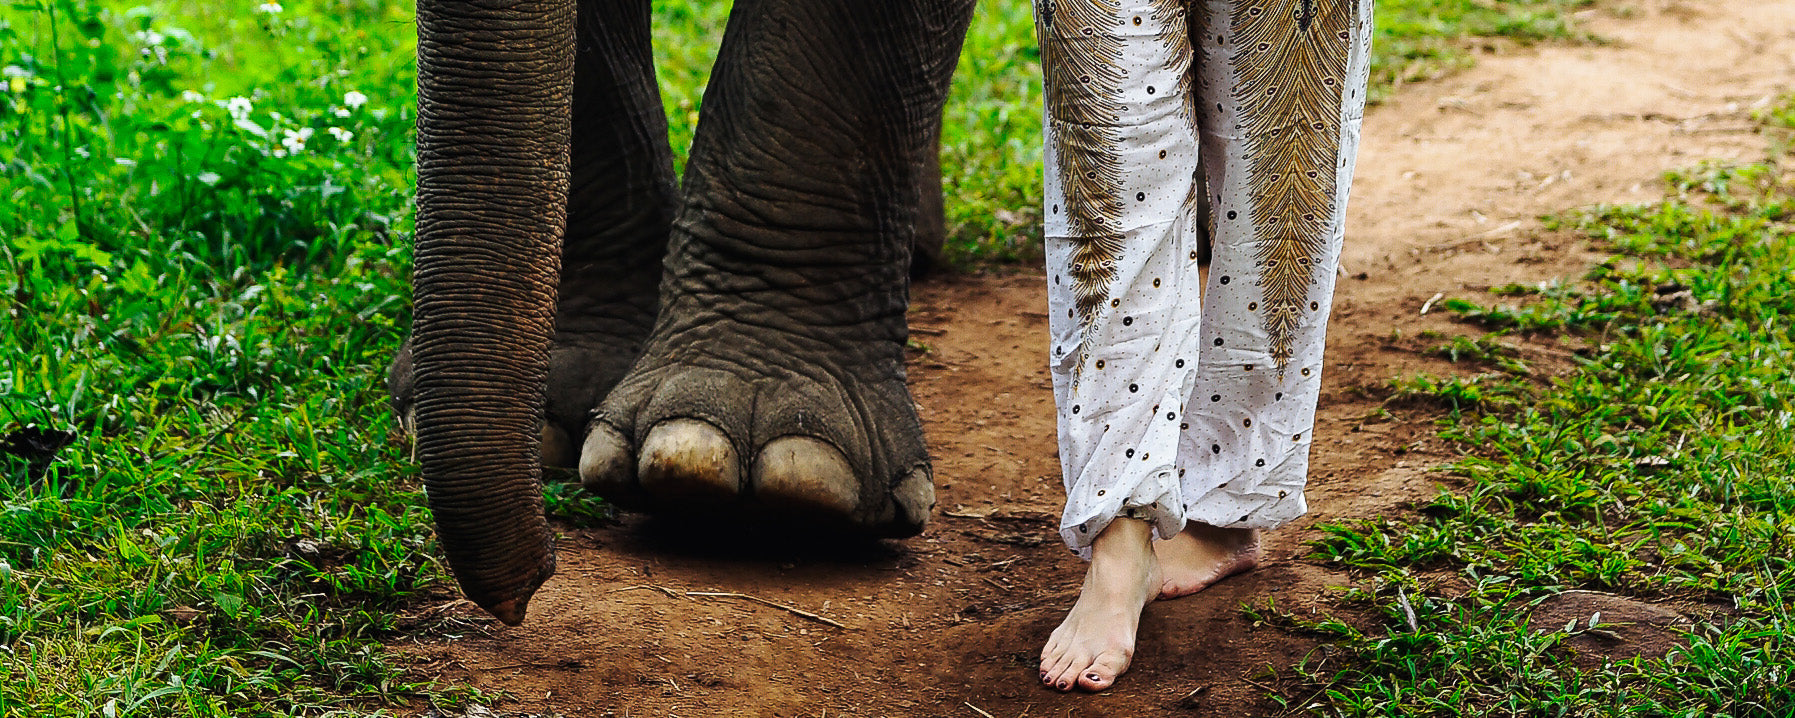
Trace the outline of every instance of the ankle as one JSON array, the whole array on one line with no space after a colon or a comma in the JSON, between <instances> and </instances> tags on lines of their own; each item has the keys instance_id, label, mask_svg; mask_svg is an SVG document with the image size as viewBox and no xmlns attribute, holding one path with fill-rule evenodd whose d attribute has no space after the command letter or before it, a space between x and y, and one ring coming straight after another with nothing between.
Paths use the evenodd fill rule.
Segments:
<instances>
[{"instance_id":1,"label":"ankle","mask_svg":"<svg viewBox=\"0 0 1795 718\"><path fill-rule=\"evenodd\" d=\"M1145 522L1129 519L1116 519L1093 543L1091 560L1084 587L1086 591L1094 590L1121 596L1133 596L1141 581L1152 582L1158 579L1158 561L1153 552L1151 526Z\"/></svg>"},{"instance_id":2,"label":"ankle","mask_svg":"<svg viewBox=\"0 0 1795 718\"><path fill-rule=\"evenodd\" d=\"M1150 553L1153 531L1152 524L1146 521L1128 518L1116 518L1099 534L1092 544L1092 559L1105 558L1130 557L1146 552Z\"/></svg>"}]
</instances>

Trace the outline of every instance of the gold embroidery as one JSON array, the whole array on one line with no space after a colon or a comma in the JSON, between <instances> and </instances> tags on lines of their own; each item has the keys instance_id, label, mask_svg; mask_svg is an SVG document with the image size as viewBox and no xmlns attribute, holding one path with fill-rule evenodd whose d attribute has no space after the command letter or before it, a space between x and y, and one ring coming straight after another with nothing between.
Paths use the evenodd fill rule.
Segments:
<instances>
[{"instance_id":1,"label":"gold embroidery","mask_svg":"<svg viewBox=\"0 0 1795 718\"><path fill-rule=\"evenodd\" d=\"M1270 352L1281 378L1293 355L1296 331L1302 326L1317 263L1325 254L1333 211L1341 127L1341 104L1356 0L1256 0L1237 4L1232 13L1234 99L1241 104L1240 129L1246 140L1255 259L1261 267L1266 329L1271 339Z\"/></svg>"},{"instance_id":2,"label":"gold embroidery","mask_svg":"<svg viewBox=\"0 0 1795 718\"><path fill-rule=\"evenodd\" d=\"M1188 123L1194 123L1196 95L1193 91L1194 77L1192 43L1186 16L1186 0L1151 0L1152 9L1150 14L1157 26L1159 44L1168 51L1168 68L1173 69L1179 77L1177 91L1182 93L1181 117Z\"/></svg>"},{"instance_id":3,"label":"gold embroidery","mask_svg":"<svg viewBox=\"0 0 1795 718\"><path fill-rule=\"evenodd\" d=\"M1088 327L1106 302L1123 245L1119 226L1123 203L1120 193L1122 171L1116 126L1124 109L1119 100L1123 72L1120 67L1123 49L1117 34L1119 0L1043 0L1037 10L1037 31L1041 47L1050 141L1054 142L1071 241L1075 244L1069 267L1079 322Z\"/></svg>"}]
</instances>

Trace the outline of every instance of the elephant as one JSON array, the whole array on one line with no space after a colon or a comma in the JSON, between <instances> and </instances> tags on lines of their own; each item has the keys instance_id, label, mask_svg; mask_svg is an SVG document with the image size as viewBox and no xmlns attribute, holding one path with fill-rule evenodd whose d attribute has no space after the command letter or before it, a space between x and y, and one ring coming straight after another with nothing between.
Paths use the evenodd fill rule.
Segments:
<instances>
[{"instance_id":1,"label":"elephant","mask_svg":"<svg viewBox=\"0 0 1795 718\"><path fill-rule=\"evenodd\" d=\"M554 571L553 545L540 494L541 464L576 466L584 487L620 505L698 518L752 516L871 536L906 537L923 529L934 502L933 474L903 366L910 270L927 264L943 233L937 148L943 107L974 0L737 0L731 11L682 180L678 186L652 62L649 0L420 0L418 7L417 179L413 327L388 376L395 409L411 431L442 549L464 594L504 623L521 623L531 596Z\"/></svg>"}]
</instances>

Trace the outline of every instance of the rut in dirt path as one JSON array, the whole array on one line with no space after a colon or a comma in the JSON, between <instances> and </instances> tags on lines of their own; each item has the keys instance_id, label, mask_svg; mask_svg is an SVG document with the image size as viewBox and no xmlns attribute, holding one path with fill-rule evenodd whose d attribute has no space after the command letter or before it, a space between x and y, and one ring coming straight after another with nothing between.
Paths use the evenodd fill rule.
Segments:
<instances>
[{"instance_id":1,"label":"rut in dirt path","mask_svg":"<svg viewBox=\"0 0 1795 718\"><path fill-rule=\"evenodd\" d=\"M1053 537L1061 501L1046 357L1045 289L1040 275L959 278L918 285L910 323L927 351L913 354L910 377L927 425L940 491L935 523L921 538L871 547L761 546L755 536L693 537L686 528L627 518L618 526L563 532L560 573L535 600L529 624L511 630L454 606L428 635L401 647L440 680L511 694L502 711L580 716L873 716L1254 715L1275 713L1256 674L1300 659L1313 646L1271 629L1255 629L1239 615L1239 604L1273 599L1289 610L1318 606L1349 578L1300 557L1314 521L1396 512L1436 491L1428 469L1454 457L1436 438L1427 412L1379 416L1376 392L1394 375L1451 369L1391 341L1392 330L1465 331L1420 310L1434 296L1476 296L1489 286L1578 275L1595 257L1577 239L1543 232L1538 215L1601 202L1647 201L1660 196L1660 173L1708 158L1755 158L1762 149L1749 113L1785 92L1795 72L1795 0L1709 0L1635 5L1626 19L1595 9L1579 16L1584 28L1609 41L1601 46L1528 49L1482 57L1477 67L1445 80L1406 88L1367 116L1343 262L1349 277L1338 286L1306 520L1271 535L1267 567L1191 598L1155 604L1146 613L1134 670L1099 696L1061 696L1034 685L1034 656L1075 595L1083 568ZM1549 357L1562 350L1544 343L1522 349Z\"/></svg>"}]
</instances>

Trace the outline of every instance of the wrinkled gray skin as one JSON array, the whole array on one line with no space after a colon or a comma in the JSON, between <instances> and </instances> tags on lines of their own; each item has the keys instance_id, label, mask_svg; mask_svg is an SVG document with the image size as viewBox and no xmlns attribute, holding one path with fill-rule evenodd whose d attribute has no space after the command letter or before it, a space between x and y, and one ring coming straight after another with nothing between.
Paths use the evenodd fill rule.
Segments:
<instances>
[{"instance_id":1,"label":"wrinkled gray skin","mask_svg":"<svg viewBox=\"0 0 1795 718\"><path fill-rule=\"evenodd\" d=\"M682 188L677 188L650 53L649 0L419 0L418 242L413 335L390 373L395 406L414 428L431 508L451 567L468 597L509 624L521 621L530 596L553 571L553 551L539 493L540 463L577 465L585 486L619 504L704 520L752 515L886 536L914 535L927 521L934 497L929 464L902 365L909 272L918 241L939 243L942 227L939 171L934 162L942 107L973 0L737 0L704 101Z\"/></svg>"}]
</instances>

